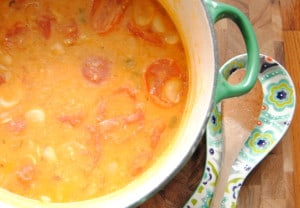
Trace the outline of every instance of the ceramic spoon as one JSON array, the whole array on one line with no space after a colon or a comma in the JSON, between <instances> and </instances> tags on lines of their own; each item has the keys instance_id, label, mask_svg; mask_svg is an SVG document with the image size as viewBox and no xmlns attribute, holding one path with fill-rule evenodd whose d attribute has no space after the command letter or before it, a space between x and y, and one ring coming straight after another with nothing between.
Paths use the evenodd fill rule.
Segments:
<instances>
[{"instance_id":1,"label":"ceramic spoon","mask_svg":"<svg viewBox=\"0 0 300 208\"><path fill-rule=\"evenodd\" d=\"M204 171L201 181L193 194L188 201L184 206L186 208L199 207L204 208L208 208L210 205L215 192L216 186L221 169L223 146L222 130L221 113L221 103L213 106L212 114L211 115L206 128L206 159ZM220 71L225 78L229 78L230 74L234 72L237 68L245 66L245 63L243 63L238 66L233 65L234 61L233 59L227 62L220 70ZM230 70L226 69L230 68Z\"/></svg>"},{"instance_id":2,"label":"ceramic spoon","mask_svg":"<svg viewBox=\"0 0 300 208\"><path fill-rule=\"evenodd\" d=\"M201 181L193 194L189 200L185 205L186 208L197 207L205 208L210 207L215 191L220 172L222 175L221 167L223 162L222 159L222 153L224 150L224 144L222 132L221 111L221 104L218 104L213 107L212 113L208 122L206 130L206 159L204 171ZM227 62L220 70L223 76L227 79L237 68L245 66L245 63L239 64L239 66L233 65L234 61L233 59ZM236 154L237 154L240 148L239 147ZM224 196L222 192L221 197ZM227 69L230 68L230 70Z\"/></svg>"},{"instance_id":3,"label":"ceramic spoon","mask_svg":"<svg viewBox=\"0 0 300 208\"><path fill-rule=\"evenodd\" d=\"M264 95L262 108L258 120L257 125L254 129L242 148L232 166L230 174L227 181L224 195L221 203L221 207L236 207L238 195L241 187L245 179L248 175L268 154L279 142L288 128L292 118L295 108L295 89L292 81L286 70L278 63L268 56L262 55L261 54L261 64L260 73L258 78L262 85ZM188 208L195 207L207 208L210 206L214 193L221 165L222 138L221 123L221 110L220 103L215 107L207 126L207 155L204 173L201 181L196 190L184 207ZM236 70L246 66L246 55L240 55L228 61L222 69L222 73L227 77Z\"/></svg>"},{"instance_id":4,"label":"ceramic spoon","mask_svg":"<svg viewBox=\"0 0 300 208\"><path fill-rule=\"evenodd\" d=\"M227 180L231 171L231 167L245 143L250 134L257 124L257 119L261 110L262 103L263 99L263 95L262 86L259 80L257 80L256 84L250 92L242 96L237 98L224 100L222 103L222 130L223 146L222 151L221 166L217 182L215 189L214 194L210 207L213 208L220 208L221 200L222 200ZM238 70L230 76L228 80L232 84L236 83L245 75L245 70Z\"/></svg>"},{"instance_id":5,"label":"ceramic spoon","mask_svg":"<svg viewBox=\"0 0 300 208\"><path fill-rule=\"evenodd\" d=\"M214 106L214 107L206 129L206 159L204 171L201 181L193 194L189 200L184 206L186 208L190 208L195 207L200 208L207 208L209 207L214 194L216 184L220 170L221 164L222 143L221 122L221 106L219 105Z\"/></svg>"},{"instance_id":6,"label":"ceramic spoon","mask_svg":"<svg viewBox=\"0 0 300 208\"><path fill-rule=\"evenodd\" d=\"M248 175L269 153L279 142L289 127L294 113L296 103L295 90L292 80L286 70L278 63L271 58L263 55L261 57L263 62L259 76L259 79L262 84L264 95L262 108L259 116L257 125L249 137L232 166L230 175L227 181L225 192L221 205L222 208L232 207L236 207L238 197L242 184Z\"/></svg>"}]
</instances>

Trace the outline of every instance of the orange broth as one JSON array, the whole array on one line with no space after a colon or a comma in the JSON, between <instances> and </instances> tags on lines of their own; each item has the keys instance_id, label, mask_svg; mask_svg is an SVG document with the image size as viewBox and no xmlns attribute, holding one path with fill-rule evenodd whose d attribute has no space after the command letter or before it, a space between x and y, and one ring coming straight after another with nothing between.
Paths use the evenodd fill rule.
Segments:
<instances>
[{"instance_id":1,"label":"orange broth","mask_svg":"<svg viewBox=\"0 0 300 208\"><path fill-rule=\"evenodd\" d=\"M169 16L157 2L152 0L105 0L85 1L81 0L65 1L35 0L1 0L0 5L0 165L0 186L10 191L30 198L55 202L66 202L84 200L104 195L124 187L145 171L161 154L170 143L179 126L186 102L188 75L185 55L179 35Z\"/></svg>"}]
</instances>

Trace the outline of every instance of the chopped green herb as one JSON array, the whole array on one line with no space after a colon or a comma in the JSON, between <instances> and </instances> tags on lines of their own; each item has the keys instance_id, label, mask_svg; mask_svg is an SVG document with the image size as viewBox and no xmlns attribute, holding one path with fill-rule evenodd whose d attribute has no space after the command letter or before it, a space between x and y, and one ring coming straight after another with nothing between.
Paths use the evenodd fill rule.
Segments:
<instances>
[{"instance_id":1,"label":"chopped green herb","mask_svg":"<svg viewBox=\"0 0 300 208\"><path fill-rule=\"evenodd\" d=\"M177 116L173 116L170 120L169 122L169 126L170 128L174 128L176 125L178 121L178 117Z\"/></svg>"},{"instance_id":2,"label":"chopped green herb","mask_svg":"<svg viewBox=\"0 0 300 208\"><path fill-rule=\"evenodd\" d=\"M9 7L11 7L15 2L15 0L10 0L9 3Z\"/></svg>"}]
</instances>

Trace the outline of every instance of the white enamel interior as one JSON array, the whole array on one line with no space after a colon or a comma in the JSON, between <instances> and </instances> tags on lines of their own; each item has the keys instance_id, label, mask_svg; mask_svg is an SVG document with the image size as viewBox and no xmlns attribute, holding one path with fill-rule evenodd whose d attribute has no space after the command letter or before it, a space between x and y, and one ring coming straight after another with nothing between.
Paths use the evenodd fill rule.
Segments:
<instances>
[{"instance_id":1,"label":"white enamel interior","mask_svg":"<svg viewBox=\"0 0 300 208\"><path fill-rule=\"evenodd\" d=\"M125 207L135 206L143 202L151 196L170 180L180 169L190 157L200 140L200 136L203 132L211 109L212 99L216 73L215 59L214 40L212 30L202 1L198 0L159 0L170 14L177 26L185 45L185 49L188 56L190 75L190 87L187 105L181 127L175 139L175 143L168 148L162 157L144 174L133 183L123 189L106 196L87 201L71 203L49 203L37 201L18 196L0 188L0 208L18 207L31 208L63 208L70 207L74 208Z\"/></svg>"}]
</instances>

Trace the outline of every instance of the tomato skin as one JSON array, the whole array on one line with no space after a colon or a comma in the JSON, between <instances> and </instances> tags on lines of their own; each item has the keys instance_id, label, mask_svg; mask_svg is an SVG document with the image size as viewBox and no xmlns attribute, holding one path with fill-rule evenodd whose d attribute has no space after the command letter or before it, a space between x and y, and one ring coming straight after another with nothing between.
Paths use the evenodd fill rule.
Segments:
<instances>
[{"instance_id":1,"label":"tomato skin","mask_svg":"<svg viewBox=\"0 0 300 208\"><path fill-rule=\"evenodd\" d=\"M27 30L27 25L26 27L25 23L20 22L16 22L11 28L9 28L5 36L6 39L19 35L23 33Z\"/></svg>"},{"instance_id":2,"label":"tomato skin","mask_svg":"<svg viewBox=\"0 0 300 208\"><path fill-rule=\"evenodd\" d=\"M127 125L130 124L134 123L141 122L145 119L145 115L143 111L141 109L137 109L136 112L135 112L131 114L130 114L124 118L125 125L126 123Z\"/></svg>"},{"instance_id":3,"label":"tomato skin","mask_svg":"<svg viewBox=\"0 0 300 208\"><path fill-rule=\"evenodd\" d=\"M127 27L131 34L148 42L158 46L162 46L164 43L162 38L159 34L154 32L150 30L144 29L138 26L132 22L131 22L127 24Z\"/></svg>"},{"instance_id":4,"label":"tomato skin","mask_svg":"<svg viewBox=\"0 0 300 208\"><path fill-rule=\"evenodd\" d=\"M110 61L103 57L97 56L92 56L90 57L89 57L85 60L81 69L82 74L84 78L90 82L95 84L99 84L101 83L108 78L109 74L111 70L111 63Z\"/></svg>"},{"instance_id":5,"label":"tomato skin","mask_svg":"<svg viewBox=\"0 0 300 208\"><path fill-rule=\"evenodd\" d=\"M36 23L41 34L45 39L49 39L51 35L51 24L53 23L51 23L54 19L48 16L44 15L45 16L42 16L36 20Z\"/></svg>"},{"instance_id":6,"label":"tomato skin","mask_svg":"<svg viewBox=\"0 0 300 208\"><path fill-rule=\"evenodd\" d=\"M88 130L90 134L90 138L88 139L86 144L89 150L88 153L92 160L92 167L89 168L95 168L99 161L102 154L102 140L101 138L103 137L100 132L98 127L96 126L88 126L87 130Z\"/></svg>"},{"instance_id":7,"label":"tomato skin","mask_svg":"<svg viewBox=\"0 0 300 208\"><path fill-rule=\"evenodd\" d=\"M114 92L119 93L124 93L128 95L131 99L136 100L137 96L137 89L134 88L129 86L124 86L120 87L117 91Z\"/></svg>"},{"instance_id":8,"label":"tomato skin","mask_svg":"<svg viewBox=\"0 0 300 208\"><path fill-rule=\"evenodd\" d=\"M180 100L178 102L174 102L171 100L167 99L164 95L164 88L167 82L173 79L181 80L179 81L182 82L182 88L180 92L177 93L181 95L180 96L185 93L186 89L186 75L179 65L172 59L158 59L149 65L144 74L144 78L148 92L152 101L160 106L165 107L171 107L177 104Z\"/></svg>"},{"instance_id":9,"label":"tomato skin","mask_svg":"<svg viewBox=\"0 0 300 208\"><path fill-rule=\"evenodd\" d=\"M139 175L144 171L147 166L147 165L153 158L153 152L151 151L145 151L138 153L138 154L131 163L129 168L131 169L131 174L134 178L135 177Z\"/></svg>"},{"instance_id":10,"label":"tomato skin","mask_svg":"<svg viewBox=\"0 0 300 208\"><path fill-rule=\"evenodd\" d=\"M92 7L90 15L90 19L92 26L98 34L104 34L112 30L121 20L130 1L131 0L93 0L92 3Z\"/></svg>"},{"instance_id":11,"label":"tomato skin","mask_svg":"<svg viewBox=\"0 0 300 208\"><path fill-rule=\"evenodd\" d=\"M22 45L24 37L24 36L28 30L28 29L27 25L23 22L15 22L7 31L4 38L4 42L3 43L5 48L10 49L17 46L17 47Z\"/></svg>"},{"instance_id":12,"label":"tomato skin","mask_svg":"<svg viewBox=\"0 0 300 208\"><path fill-rule=\"evenodd\" d=\"M7 122L7 127L8 131L12 132L16 134L19 134L24 131L26 127L26 123L24 119L14 119L16 120L11 120L8 124Z\"/></svg>"},{"instance_id":13,"label":"tomato skin","mask_svg":"<svg viewBox=\"0 0 300 208\"><path fill-rule=\"evenodd\" d=\"M151 140L151 147L154 149L158 144L165 129L166 129L166 125L162 123L158 123L157 126L154 127L152 131Z\"/></svg>"},{"instance_id":14,"label":"tomato skin","mask_svg":"<svg viewBox=\"0 0 300 208\"><path fill-rule=\"evenodd\" d=\"M80 125L83 120L83 116L79 114L76 114L72 115L62 115L58 117L58 120L63 123L68 124L73 127L76 127Z\"/></svg>"},{"instance_id":15,"label":"tomato skin","mask_svg":"<svg viewBox=\"0 0 300 208\"><path fill-rule=\"evenodd\" d=\"M0 74L0 85L7 83L6 82L6 78L4 76Z\"/></svg>"},{"instance_id":16,"label":"tomato skin","mask_svg":"<svg viewBox=\"0 0 300 208\"><path fill-rule=\"evenodd\" d=\"M76 42L79 38L79 30L77 22L73 19L70 20L70 21L65 24L59 26L59 31L63 34L64 38L64 43L68 45L72 45L76 43Z\"/></svg>"},{"instance_id":17,"label":"tomato skin","mask_svg":"<svg viewBox=\"0 0 300 208\"><path fill-rule=\"evenodd\" d=\"M22 167L17 171L16 172L16 176L18 180L22 183L26 184L30 182L34 179L35 175L35 169L34 165L30 164L27 164Z\"/></svg>"}]
</instances>

